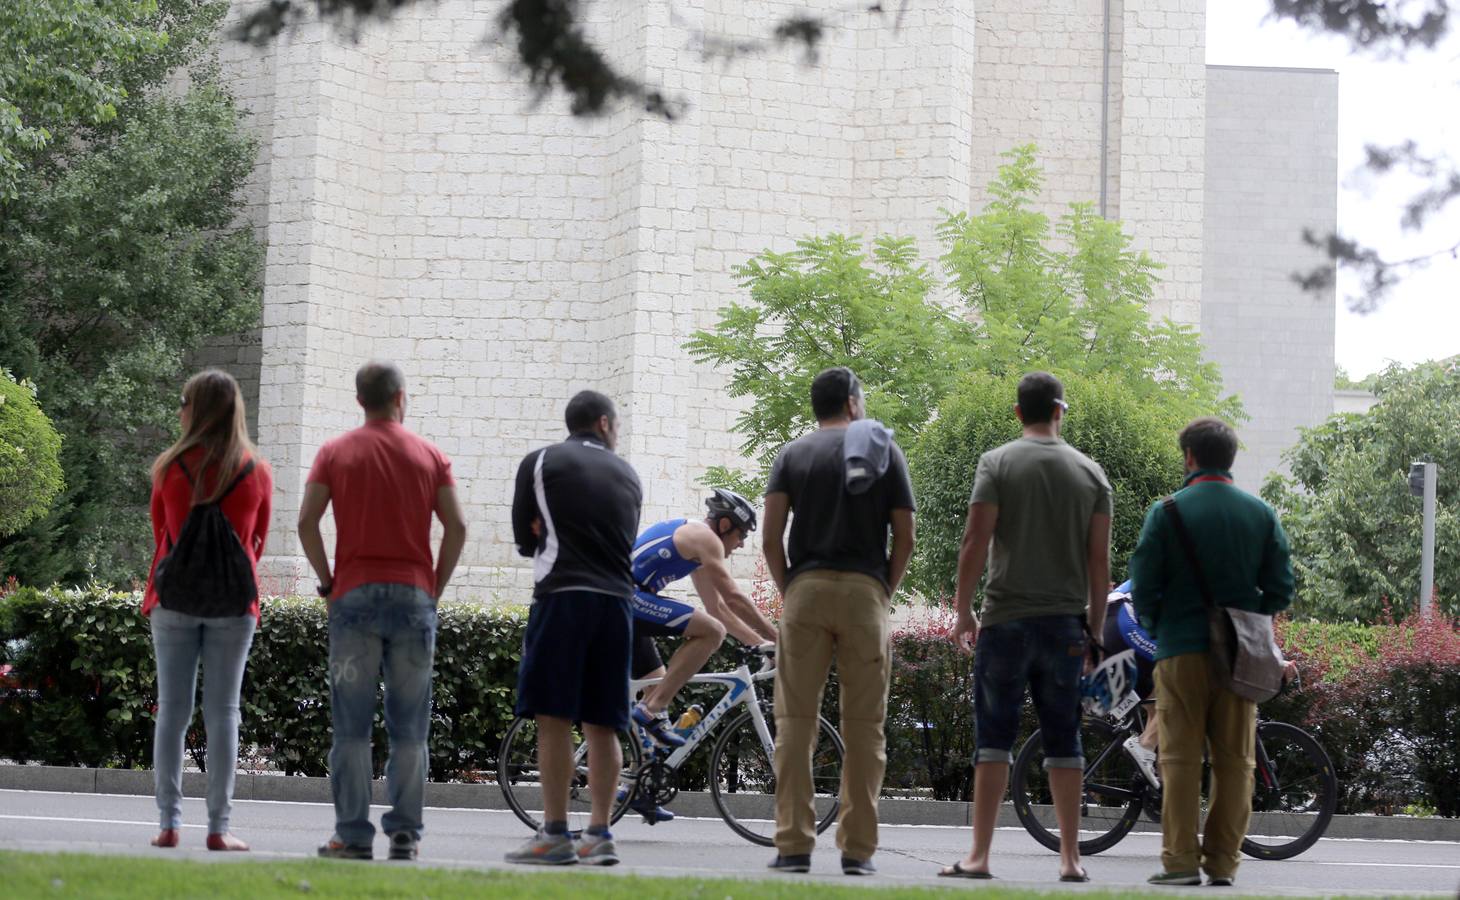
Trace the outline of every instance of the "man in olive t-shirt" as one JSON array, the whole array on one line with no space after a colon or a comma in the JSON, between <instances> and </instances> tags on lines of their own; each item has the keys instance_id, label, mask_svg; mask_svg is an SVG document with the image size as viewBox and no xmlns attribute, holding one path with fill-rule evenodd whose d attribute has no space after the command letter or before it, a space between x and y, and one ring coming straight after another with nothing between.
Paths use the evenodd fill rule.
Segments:
<instances>
[{"instance_id":1,"label":"man in olive t-shirt","mask_svg":"<svg viewBox=\"0 0 1460 900\"><path fill-rule=\"evenodd\" d=\"M988 874L991 837L1006 785L1026 684L1039 720L1061 841L1061 881L1087 881L1078 850L1079 800L1083 763L1079 736L1080 678L1090 656L1086 634L1101 634L1108 586L1111 490L1102 468L1058 437L1066 409L1061 382L1049 373L1033 372L1020 379L1016 412L1023 425L1023 437L986 453L979 460L958 567L954 642L966 650L976 640L974 668L976 746L973 845L969 855L944 873L977 877ZM987 560L989 567L982 621L973 615L970 602Z\"/></svg>"},{"instance_id":2,"label":"man in olive t-shirt","mask_svg":"<svg viewBox=\"0 0 1460 900\"><path fill-rule=\"evenodd\" d=\"M840 790L841 810L837 838L845 875L870 875L876 870L871 858L878 844L877 804L886 764L884 727L891 666L889 604L904 574L913 548L914 501L902 450L889 440L886 471L864 491L853 494L847 487L846 437L851 424L864 417L864 398L858 379L848 368L823 370L812 383L811 398L818 429L787 444L776 457L766 490L763 543L768 569L785 602L779 624L775 694L776 856L770 867L781 872L808 872L816 837L814 793L825 794L830 786L812 782L812 750L818 734L819 708L832 660L836 659L841 697L841 730L846 750ZM783 540L788 513L792 514L788 548Z\"/></svg>"}]
</instances>

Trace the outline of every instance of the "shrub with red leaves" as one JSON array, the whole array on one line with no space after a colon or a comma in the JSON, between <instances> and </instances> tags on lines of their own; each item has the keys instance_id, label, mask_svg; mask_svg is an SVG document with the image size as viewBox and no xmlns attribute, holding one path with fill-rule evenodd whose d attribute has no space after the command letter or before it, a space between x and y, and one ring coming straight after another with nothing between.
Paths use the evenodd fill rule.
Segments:
<instances>
[{"instance_id":1,"label":"shrub with red leaves","mask_svg":"<svg viewBox=\"0 0 1460 900\"><path fill-rule=\"evenodd\" d=\"M1340 812L1399 812L1411 804L1433 808L1439 815L1460 816L1460 680L1460 622L1436 612L1426 616L1368 626L1312 626L1305 623L1280 623L1279 637L1285 652L1299 661L1309 684L1304 690L1283 695L1263 708L1263 716L1294 722L1316 734L1333 759L1340 787Z\"/></svg>"}]
</instances>

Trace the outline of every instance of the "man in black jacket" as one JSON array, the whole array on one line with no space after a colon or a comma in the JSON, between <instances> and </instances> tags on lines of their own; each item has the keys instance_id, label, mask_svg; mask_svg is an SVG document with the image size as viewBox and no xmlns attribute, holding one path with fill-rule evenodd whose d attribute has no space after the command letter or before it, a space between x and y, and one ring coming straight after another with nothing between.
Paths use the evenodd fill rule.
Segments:
<instances>
[{"instance_id":1,"label":"man in black jacket","mask_svg":"<svg viewBox=\"0 0 1460 900\"><path fill-rule=\"evenodd\" d=\"M546 865L583 864L610 865L619 862L608 826L622 759L617 732L628 728L629 673L632 638L630 600L634 588L630 558L640 519L641 487L632 466L615 455L619 422L611 400L598 392L581 391L568 403L565 418L570 437L561 443L531 452L518 467L512 513L514 536L520 554L534 558L534 599L526 630L518 680L517 714L536 718L545 825L537 835L506 857L509 862ZM589 750L590 823L580 839L574 840L567 827L568 792L573 770L572 725L581 722Z\"/></svg>"}]
</instances>

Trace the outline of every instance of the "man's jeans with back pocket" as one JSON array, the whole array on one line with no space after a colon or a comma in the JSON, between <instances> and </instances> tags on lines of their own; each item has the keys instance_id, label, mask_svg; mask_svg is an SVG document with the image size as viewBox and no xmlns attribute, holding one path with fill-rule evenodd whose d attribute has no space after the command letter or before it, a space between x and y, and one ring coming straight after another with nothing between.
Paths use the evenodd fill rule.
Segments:
<instances>
[{"instance_id":1,"label":"man's jeans with back pocket","mask_svg":"<svg viewBox=\"0 0 1460 900\"><path fill-rule=\"evenodd\" d=\"M336 833L346 844L368 846L374 838L374 828L369 819L372 771L371 732L382 668L385 682L385 722L390 744L386 773L389 810L382 818L381 827L388 835L404 831L419 840L422 829L422 811L428 764L427 743L437 619L436 601L421 589L404 584L374 583L355 588L329 605L331 703L333 740L329 761L330 778L336 811Z\"/></svg>"}]
</instances>

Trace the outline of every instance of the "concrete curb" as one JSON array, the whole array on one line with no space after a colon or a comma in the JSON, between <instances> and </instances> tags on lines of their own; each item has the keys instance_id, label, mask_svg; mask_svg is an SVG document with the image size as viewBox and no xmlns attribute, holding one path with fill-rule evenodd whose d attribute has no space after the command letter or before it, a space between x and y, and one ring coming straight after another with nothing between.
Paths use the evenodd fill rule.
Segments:
<instances>
[{"instance_id":1,"label":"concrete curb","mask_svg":"<svg viewBox=\"0 0 1460 900\"><path fill-rule=\"evenodd\" d=\"M0 789L150 796L154 792L153 775L150 770L100 769L0 764ZM1460 842L1460 819L1370 816L1334 816L1325 837ZM236 779L234 799L241 800L331 803L328 778L239 774ZM970 803L884 798L879 803L880 821L888 825L922 825L967 827L971 824ZM425 798L427 807L502 810L508 809L496 784L428 783ZM708 817L718 816L707 793L683 792L673 801L672 810L685 815ZM184 796L202 798L206 787L206 777L199 773L184 773ZM998 826L1018 827L1019 823L1010 804L1003 805ZM384 781L373 783L373 800L380 805L386 802ZM1153 832L1159 827L1142 818L1134 830Z\"/></svg>"}]
</instances>

